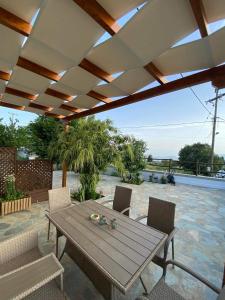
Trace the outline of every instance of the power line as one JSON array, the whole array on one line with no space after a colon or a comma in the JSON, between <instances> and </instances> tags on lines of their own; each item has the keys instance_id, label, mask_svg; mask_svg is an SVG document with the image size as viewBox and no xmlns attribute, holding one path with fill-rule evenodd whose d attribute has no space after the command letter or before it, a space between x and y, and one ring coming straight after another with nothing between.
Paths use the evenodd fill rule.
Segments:
<instances>
[{"instance_id":1,"label":"power line","mask_svg":"<svg viewBox=\"0 0 225 300\"><path fill-rule=\"evenodd\" d=\"M211 111L209 110L198 96L195 91L194 91L192 87L189 87L189 88L194 95L198 101L207 112L211 115L212 115ZM182 73L181 72L180 74L183 79L184 77Z\"/></svg>"},{"instance_id":2,"label":"power line","mask_svg":"<svg viewBox=\"0 0 225 300\"><path fill-rule=\"evenodd\" d=\"M175 123L159 124L153 125L153 124L138 126L130 126L118 127L116 128L123 129L127 128L134 129L144 128L157 127L163 127L170 126L189 125L197 124L212 123L212 121L197 121L195 122L191 122ZM225 119L224 121L219 121L217 122L225 123Z\"/></svg>"}]
</instances>

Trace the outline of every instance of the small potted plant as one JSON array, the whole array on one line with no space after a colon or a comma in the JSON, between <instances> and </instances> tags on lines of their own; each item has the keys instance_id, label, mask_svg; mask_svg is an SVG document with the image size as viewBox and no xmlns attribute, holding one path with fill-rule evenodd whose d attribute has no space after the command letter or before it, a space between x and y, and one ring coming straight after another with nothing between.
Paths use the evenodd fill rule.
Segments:
<instances>
[{"instance_id":1,"label":"small potted plant","mask_svg":"<svg viewBox=\"0 0 225 300\"><path fill-rule=\"evenodd\" d=\"M163 175L160 180L162 184L167 184L167 177L164 175Z\"/></svg>"},{"instance_id":2,"label":"small potted plant","mask_svg":"<svg viewBox=\"0 0 225 300\"><path fill-rule=\"evenodd\" d=\"M24 210L30 210L31 208L31 197L26 195L22 192L18 191L15 186L15 177L13 174L11 175L6 176L5 181L5 193L0 199L0 206L1 216L15 212L21 211Z\"/></svg>"}]
</instances>

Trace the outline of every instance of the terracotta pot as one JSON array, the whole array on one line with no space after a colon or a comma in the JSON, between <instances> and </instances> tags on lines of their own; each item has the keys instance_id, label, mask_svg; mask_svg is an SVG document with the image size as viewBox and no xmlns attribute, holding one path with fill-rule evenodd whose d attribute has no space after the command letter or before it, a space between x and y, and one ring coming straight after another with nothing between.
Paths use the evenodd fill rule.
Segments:
<instances>
[{"instance_id":1,"label":"terracotta pot","mask_svg":"<svg viewBox=\"0 0 225 300\"><path fill-rule=\"evenodd\" d=\"M12 213L24 210L30 210L31 208L31 197L23 197L25 198L17 199L18 200L4 201L0 202L0 206L1 216L3 216Z\"/></svg>"}]
</instances>

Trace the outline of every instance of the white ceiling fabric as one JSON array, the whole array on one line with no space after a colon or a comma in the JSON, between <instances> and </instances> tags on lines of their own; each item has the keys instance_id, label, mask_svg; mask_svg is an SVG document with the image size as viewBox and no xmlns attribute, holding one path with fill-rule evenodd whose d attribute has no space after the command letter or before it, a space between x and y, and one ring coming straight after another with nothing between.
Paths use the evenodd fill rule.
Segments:
<instances>
[{"instance_id":1,"label":"white ceiling fabric","mask_svg":"<svg viewBox=\"0 0 225 300\"><path fill-rule=\"evenodd\" d=\"M170 49L153 61L154 64L160 69L163 74L168 75L197 70L209 68L213 67L222 63L225 61L225 27L222 28L209 36L199 40L176 47Z\"/></svg>"},{"instance_id":2,"label":"white ceiling fabric","mask_svg":"<svg viewBox=\"0 0 225 300\"><path fill-rule=\"evenodd\" d=\"M0 6L31 24L33 28L28 38L4 25L0 25L0 34L2 42L0 46L0 71L12 73L9 82L0 80L0 92L3 96L0 101L16 105L24 105L27 111L45 114L44 110L28 107L30 101L22 98L4 93L6 86L31 94L40 94L34 103L53 108L51 112L57 115L68 116L72 112L59 108L63 104L84 109L89 109L97 105L105 104L87 95L90 91L95 91L103 96L111 98L124 97L135 93L155 80L144 67L150 62L154 64L164 76L209 68L225 63L225 0L202 0L206 15L206 19L210 23L223 19L219 25L224 27L204 38L175 47L176 43L196 31L198 27L189 0L96 0L116 21L137 7L142 6L125 25L109 39L95 46L105 32L103 28L79 6L72 0L0 0ZM59 81L55 82L45 77L44 71L41 76L16 65L20 56L61 76ZM66 102L56 97L49 96L45 93L48 88L75 97L72 101ZM89 66L92 70L88 71L78 66L83 59L90 61L95 66ZM109 83L102 84L102 78L108 74L114 79ZM100 71L104 76L98 75Z\"/></svg>"},{"instance_id":3,"label":"white ceiling fabric","mask_svg":"<svg viewBox=\"0 0 225 300\"><path fill-rule=\"evenodd\" d=\"M142 0L101 0L97 0L97 1L112 17L116 20L120 18L127 13L133 9L137 7L143 3L148 1Z\"/></svg>"}]
</instances>

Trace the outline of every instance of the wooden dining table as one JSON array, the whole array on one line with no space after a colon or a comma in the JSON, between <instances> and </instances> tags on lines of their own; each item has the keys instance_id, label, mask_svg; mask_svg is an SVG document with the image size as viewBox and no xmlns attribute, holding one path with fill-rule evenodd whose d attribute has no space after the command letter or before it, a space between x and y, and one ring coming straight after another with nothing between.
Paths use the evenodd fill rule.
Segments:
<instances>
[{"instance_id":1,"label":"wooden dining table","mask_svg":"<svg viewBox=\"0 0 225 300\"><path fill-rule=\"evenodd\" d=\"M89 278L104 298L113 300L118 299L120 293L126 294L127 292L137 280L143 271L148 265L166 240L167 235L153 228L140 223L118 212L104 206L93 200L89 200L77 205L62 209L47 216L56 227L57 231L57 235L64 235L67 239L64 251L73 259ZM113 230L108 224L101 225L89 219L92 213L104 215L109 224L111 219L116 219L117 226Z\"/></svg>"}]
</instances>

